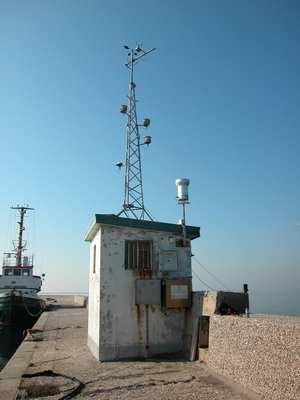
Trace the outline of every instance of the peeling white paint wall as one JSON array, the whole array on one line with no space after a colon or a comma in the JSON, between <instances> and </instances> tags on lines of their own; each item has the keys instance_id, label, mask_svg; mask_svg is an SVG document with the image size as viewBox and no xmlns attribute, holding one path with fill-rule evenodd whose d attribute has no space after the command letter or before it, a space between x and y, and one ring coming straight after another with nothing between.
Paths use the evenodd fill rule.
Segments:
<instances>
[{"instance_id":1,"label":"peeling white paint wall","mask_svg":"<svg viewBox=\"0 0 300 400\"><path fill-rule=\"evenodd\" d=\"M182 238L170 233L131 228L102 225L97 234L91 243L90 259L89 314L89 325L88 329L89 345L96 358L103 361L131 357L142 357L146 355L146 330L145 305L135 305L135 281L138 277L135 271L125 269L125 240L153 240L154 273L153 278L162 277L162 272L158 271L160 251L177 250L178 270L170 272L168 277L191 277L191 265L190 248L176 248L176 238ZM163 312L160 306L150 305L149 309L149 354L155 354L181 351L183 346L183 339L185 319L185 310L168 310ZM97 262L96 275L92 272L93 258L93 248L96 243L97 249Z\"/></svg>"},{"instance_id":2,"label":"peeling white paint wall","mask_svg":"<svg viewBox=\"0 0 300 400\"><path fill-rule=\"evenodd\" d=\"M100 322L99 318L100 312L100 280L101 240L101 230L99 229L93 240L90 244L90 253L89 276L89 292L88 315L88 343L93 355L97 358L99 357L99 353L98 346L100 338ZM93 254L95 244L96 246L96 267L95 274L93 271L93 266L94 258Z\"/></svg>"}]
</instances>

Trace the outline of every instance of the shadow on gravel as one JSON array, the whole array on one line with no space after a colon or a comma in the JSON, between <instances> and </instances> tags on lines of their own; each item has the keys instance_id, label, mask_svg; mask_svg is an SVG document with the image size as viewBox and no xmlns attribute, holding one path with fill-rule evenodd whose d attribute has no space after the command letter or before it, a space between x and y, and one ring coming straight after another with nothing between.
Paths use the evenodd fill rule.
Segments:
<instances>
[{"instance_id":1,"label":"shadow on gravel","mask_svg":"<svg viewBox=\"0 0 300 400\"><path fill-rule=\"evenodd\" d=\"M161 354L154 357L150 357L146 358L147 357L126 358L119 359L119 360L106 361L104 362L108 364L113 363L119 363L126 362L130 363L141 362L145 362L162 363L162 362L166 363L170 362L171 363L177 362L190 364L191 363L186 356L182 353L177 353L179 354Z\"/></svg>"}]
</instances>

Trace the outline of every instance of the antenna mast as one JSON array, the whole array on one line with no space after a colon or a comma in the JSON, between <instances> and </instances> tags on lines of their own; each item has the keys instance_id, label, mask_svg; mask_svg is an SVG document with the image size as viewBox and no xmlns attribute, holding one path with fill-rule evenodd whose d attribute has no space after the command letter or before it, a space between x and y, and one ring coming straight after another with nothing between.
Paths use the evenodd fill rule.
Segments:
<instances>
[{"instance_id":1,"label":"antenna mast","mask_svg":"<svg viewBox=\"0 0 300 400\"><path fill-rule=\"evenodd\" d=\"M124 46L124 47L128 52L128 61L125 65L129 70L129 82L128 105L122 105L120 108L120 112L127 115L128 120L126 130L127 134L126 149L125 176L125 185L123 207L119 215L125 214L126 217L131 217L142 220L146 218L153 220L152 216L146 209L144 205L143 184L142 178L141 157L140 146L144 145L148 146L151 142L151 136L144 136L144 143L140 143L140 138L139 127L147 128L150 124L150 119L145 117L142 124L138 124L136 106L136 97L135 93L136 85L134 82L134 68L137 62L143 57L154 51L155 47L147 51L143 50L139 44L135 49ZM119 161L116 165L120 168L124 166L123 162Z\"/></svg>"},{"instance_id":2,"label":"antenna mast","mask_svg":"<svg viewBox=\"0 0 300 400\"><path fill-rule=\"evenodd\" d=\"M21 266L22 268L22 254L25 249L26 244L27 243L23 241L23 233L25 229L24 224L24 218L27 210L34 210L34 209L27 206L21 206L17 205L16 207L11 207L11 209L18 210L20 215L20 220L18 221L19 229L18 240L17 245L15 250L16 252L16 266L20 268Z\"/></svg>"}]
</instances>

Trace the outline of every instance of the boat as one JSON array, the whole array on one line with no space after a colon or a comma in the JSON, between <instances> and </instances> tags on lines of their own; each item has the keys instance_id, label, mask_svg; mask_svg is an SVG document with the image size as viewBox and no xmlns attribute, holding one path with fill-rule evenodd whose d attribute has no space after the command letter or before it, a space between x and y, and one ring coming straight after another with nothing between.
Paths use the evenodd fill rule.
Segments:
<instances>
[{"instance_id":1,"label":"boat","mask_svg":"<svg viewBox=\"0 0 300 400\"><path fill-rule=\"evenodd\" d=\"M42 286L44 274L42 276L34 275L33 271L34 267L34 259L33 255L25 255L27 242L23 239L25 228L24 220L27 212L34 209L27 206L21 206L11 207L19 213L18 230L18 239L13 242L13 250L4 253L3 257L2 272L0 276L0 326L13 326L20 327L24 329L28 329L32 327L45 308L45 301L38 296Z\"/></svg>"}]
</instances>

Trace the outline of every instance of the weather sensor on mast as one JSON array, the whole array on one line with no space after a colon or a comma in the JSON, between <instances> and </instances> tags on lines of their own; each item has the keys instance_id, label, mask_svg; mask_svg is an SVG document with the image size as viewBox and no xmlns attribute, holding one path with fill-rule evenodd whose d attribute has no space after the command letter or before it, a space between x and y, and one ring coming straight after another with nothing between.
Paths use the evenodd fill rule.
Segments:
<instances>
[{"instance_id":1,"label":"weather sensor on mast","mask_svg":"<svg viewBox=\"0 0 300 400\"><path fill-rule=\"evenodd\" d=\"M190 182L189 179L185 178L180 178L182 179L178 179L175 181L177 188L177 196L178 204L181 204L183 208L183 216L180 222L182 226L183 230L184 241L186 238L186 226L185 205L190 203L189 202L188 187Z\"/></svg>"},{"instance_id":2,"label":"weather sensor on mast","mask_svg":"<svg viewBox=\"0 0 300 400\"><path fill-rule=\"evenodd\" d=\"M139 129L140 127L148 129L150 122L150 118L144 118L143 122L139 124L137 119L136 102L135 90L137 85L134 82L134 68L137 62L143 57L154 51L156 48L146 51L139 44L134 48L124 47L128 52L128 61L125 65L129 71L129 81L128 104L120 106L120 112L127 115L127 122L126 133L127 137L126 144L126 159L125 164L121 161L117 162L116 166L120 168L125 166L125 178L124 183L125 185L123 207L119 215L125 214L125 216L142 220L146 218L153 219L149 211L147 211L144 205L143 184L142 178L141 157L140 147L143 145L150 145L152 137L148 135L144 137L143 143L141 143Z\"/></svg>"}]
</instances>

